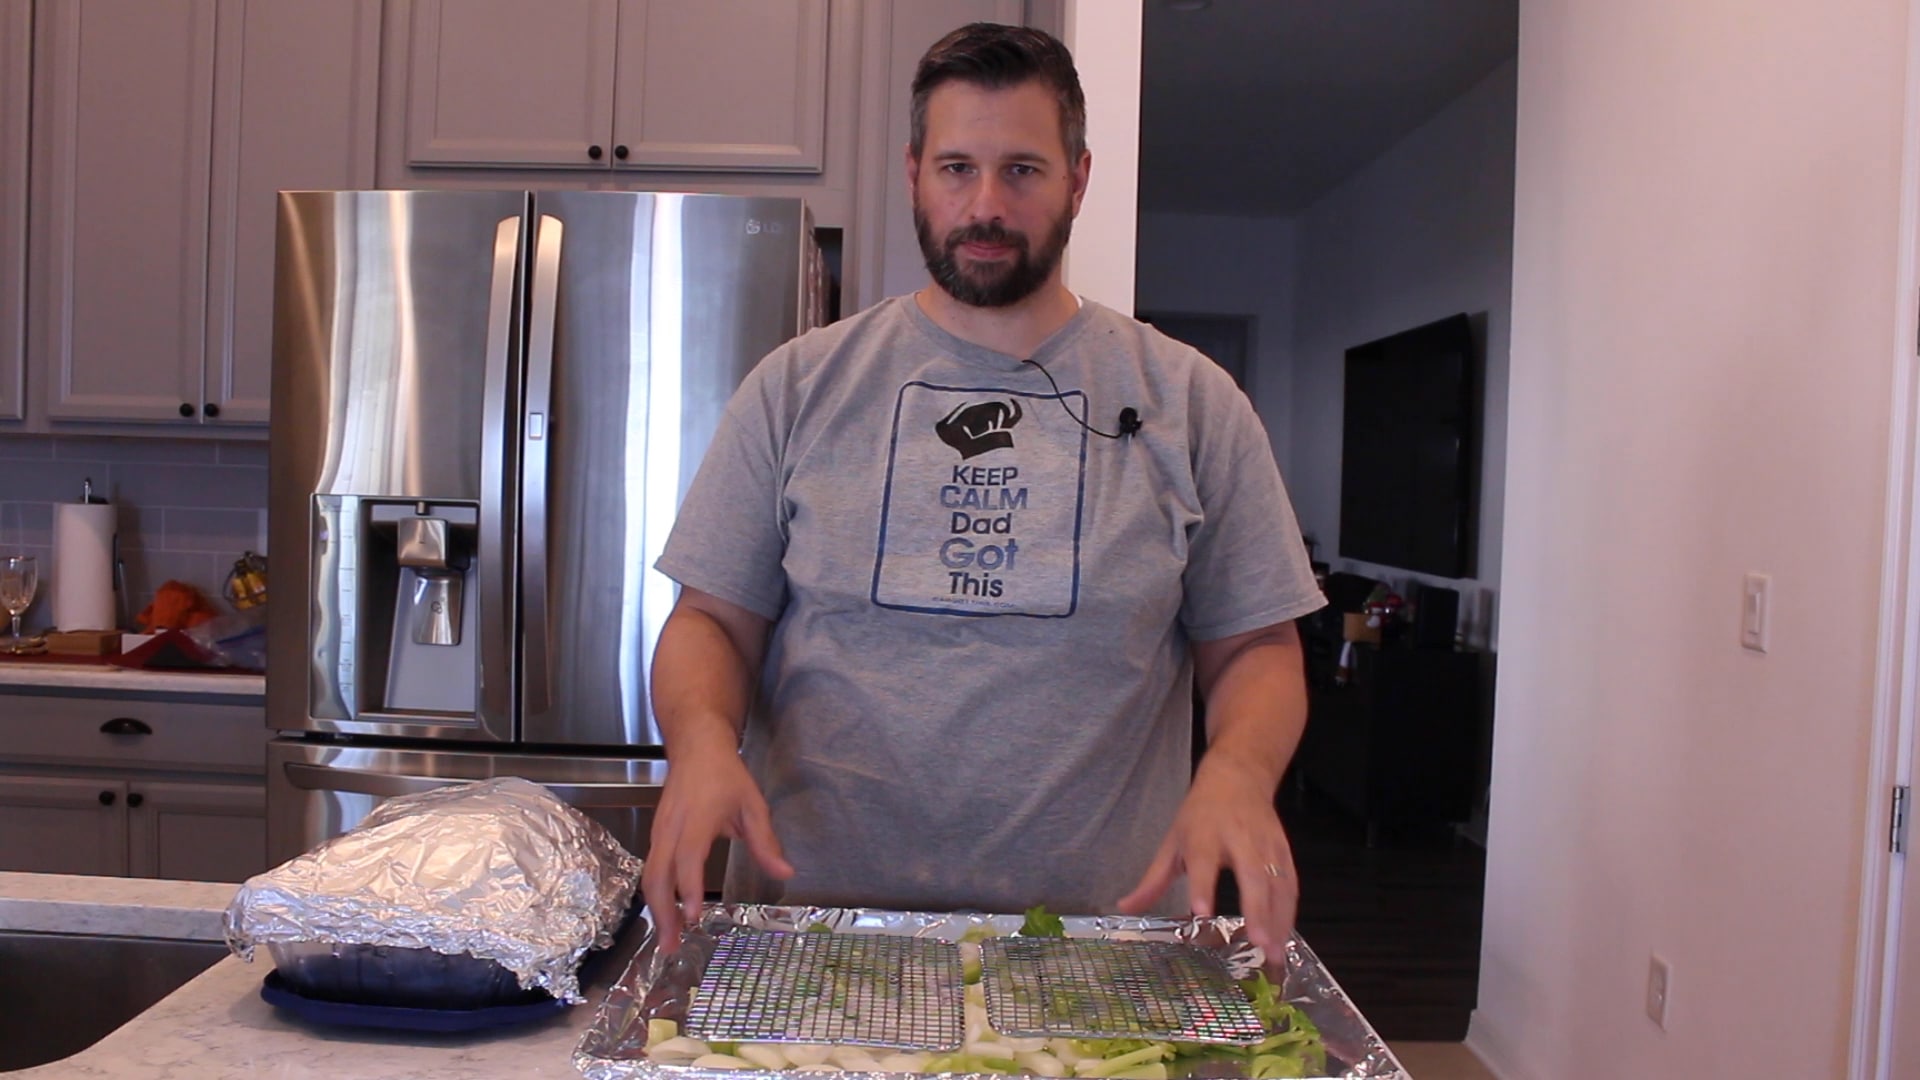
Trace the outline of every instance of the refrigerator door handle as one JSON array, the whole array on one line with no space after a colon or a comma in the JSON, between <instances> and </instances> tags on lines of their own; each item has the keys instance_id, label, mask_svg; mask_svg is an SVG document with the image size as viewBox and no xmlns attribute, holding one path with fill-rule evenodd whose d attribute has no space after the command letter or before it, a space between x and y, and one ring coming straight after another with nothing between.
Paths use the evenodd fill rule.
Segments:
<instances>
[{"instance_id":1,"label":"refrigerator door handle","mask_svg":"<svg viewBox=\"0 0 1920 1080\"><path fill-rule=\"evenodd\" d=\"M470 781L457 777L430 777L288 762L282 765L287 779L294 787L308 791L362 794L380 798L390 798L421 793ZM575 808L607 808L650 807L658 804L661 790L657 783L586 783L549 783L541 785L560 799ZM664 782L665 764L661 763L659 782Z\"/></svg>"},{"instance_id":2,"label":"refrigerator door handle","mask_svg":"<svg viewBox=\"0 0 1920 1080\"><path fill-rule=\"evenodd\" d=\"M482 442L481 535L493 541L481 545L478 568L481 622L478 718L481 727L500 740L513 738L512 638L515 564L509 519L506 436L488 423ZM515 215L497 222L488 315L484 405L489 416L504 418L512 406L509 378L515 360L514 293L520 254L520 233L524 218Z\"/></svg>"},{"instance_id":3,"label":"refrigerator door handle","mask_svg":"<svg viewBox=\"0 0 1920 1080\"><path fill-rule=\"evenodd\" d=\"M522 433L523 584L523 718L546 712L550 705L550 680L547 543L549 452L557 298L564 223L552 215L541 214L536 217L528 342L526 409Z\"/></svg>"}]
</instances>

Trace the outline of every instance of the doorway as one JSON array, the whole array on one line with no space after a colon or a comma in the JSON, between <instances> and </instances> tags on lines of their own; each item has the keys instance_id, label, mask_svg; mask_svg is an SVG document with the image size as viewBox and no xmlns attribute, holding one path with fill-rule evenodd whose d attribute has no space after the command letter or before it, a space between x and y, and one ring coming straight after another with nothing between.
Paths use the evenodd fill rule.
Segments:
<instances>
[{"instance_id":1,"label":"doorway","mask_svg":"<svg viewBox=\"0 0 1920 1080\"><path fill-rule=\"evenodd\" d=\"M1356 808L1372 758L1350 737L1360 726L1318 700L1309 717L1312 768L1297 759L1278 800L1302 877L1301 931L1384 1038L1460 1041L1476 1002L1484 870L1485 755L1489 744L1505 458L1507 347L1511 292L1517 3L1408 0L1388 5L1279 5L1252 0L1148 1L1143 8L1139 237L1135 310L1163 331L1206 351L1232 352L1232 326L1246 327L1236 377L1260 414L1315 559L1334 583L1377 582L1409 600L1425 585L1458 591L1458 633L1481 674L1470 746L1457 746L1473 775L1471 798L1446 798L1447 809L1389 829ZM1473 320L1483 382L1475 576L1450 580L1343 556L1340 541L1344 360L1348 349L1460 313ZM1337 611L1309 661L1309 680L1331 685L1343 642Z\"/></svg>"},{"instance_id":2,"label":"doorway","mask_svg":"<svg viewBox=\"0 0 1920 1080\"><path fill-rule=\"evenodd\" d=\"M1253 332L1253 317L1248 315L1165 313L1137 310L1136 318L1175 339L1193 347L1226 370L1244 392L1247 388L1247 363Z\"/></svg>"}]
</instances>

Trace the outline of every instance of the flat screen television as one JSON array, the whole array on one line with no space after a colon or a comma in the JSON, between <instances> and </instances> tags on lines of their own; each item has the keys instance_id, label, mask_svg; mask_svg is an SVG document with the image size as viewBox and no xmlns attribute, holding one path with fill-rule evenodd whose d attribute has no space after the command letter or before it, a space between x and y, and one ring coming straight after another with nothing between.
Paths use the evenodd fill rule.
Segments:
<instances>
[{"instance_id":1,"label":"flat screen television","mask_svg":"<svg viewBox=\"0 0 1920 1080\"><path fill-rule=\"evenodd\" d=\"M1339 554L1345 558L1449 578L1471 577L1474 572L1476 480L1480 417L1480 367L1469 317L1458 314L1346 350L1340 508Z\"/></svg>"}]
</instances>

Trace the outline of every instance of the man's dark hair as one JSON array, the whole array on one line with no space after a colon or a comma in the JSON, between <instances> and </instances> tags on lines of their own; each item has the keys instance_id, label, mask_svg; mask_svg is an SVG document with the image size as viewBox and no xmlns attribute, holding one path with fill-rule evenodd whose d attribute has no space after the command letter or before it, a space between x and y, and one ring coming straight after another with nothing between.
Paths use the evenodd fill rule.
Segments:
<instances>
[{"instance_id":1,"label":"man's dark hair","mask_svg":"<svg viewBox=\"0 0 1920 1080\"><path fill-rule=\"evenodd\" d=\"M1084 96L1070 52L1057 38L1037 29L981 21L961 27L936 42L921 59L912 84L910 151L917 160L924 150L927 104L931 94L939 85L958 80L989 90L1007 89L1032 80L1039 80L1052 90L1059 106L1061 130L1070 165L1077 162L1085 149L1086 117Z\"/></svg>"}]
</instances>

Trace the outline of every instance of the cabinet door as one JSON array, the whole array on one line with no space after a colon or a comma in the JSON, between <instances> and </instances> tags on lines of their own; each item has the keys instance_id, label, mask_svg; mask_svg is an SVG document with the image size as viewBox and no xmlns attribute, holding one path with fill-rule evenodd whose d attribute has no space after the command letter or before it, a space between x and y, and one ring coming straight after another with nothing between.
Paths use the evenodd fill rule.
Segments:
<instances>
[{"instance_id":1,"label":"cabinet door","mask_svg":"<svg viewBox=\"0 0 1920 1080\"><path fill-rule=\"evenodd\" d=\"M45 287L29 297L44 324L48 416L57 419L173 420L198 417L204 348L207 234L216 0L48 0L40 6L35 118L44 157L30 195L44 252Z\"/></svg>"},{"instance_id":2,"label":"cabinet door","mask_svg":"<svg viewBox=\"0 0 1920 1080\"><path fill-rule=\"evenodd\" d=\"M117 781L45 777L0 773L0 870L124 877L128 871L126 798L127 784Z\"/></svg>"},{"instance_id":3,"label":"cabinet door","mask_svg":"<svg viewBox=\"0 0 1920 1080\"><path fill-rule=\"evenodd\" d=\"M267 869L265 788L263 784L225 784L164 781L137 781L130 784L127 799L130 870L132 876L214 882L240 882Z\"/></svg>"},{"instance_id":4,"label":"cabinet door","mask_svg":"<svg viewBox=\"0 0 1920 1080\"><path fill-rule=\"evenodd\" d=\"M296 4L267 0L221 0L214 132L204 414L212 422L266 422L269 410L277 191L373 188L381 0Z\"/></svg>"},{"instance_id":5,"label":"cabinet door","mask_svg":"<svg viewBox=\"0 0 1920 1080\"><path fill-rule=\"evenodd\" d=\"M26 238L32 0L0 0L0 420L22 418L24 401Z\"/></svg>"},{"instance_id":6,"label":"cabinet door","mask_svg":"<svg viewBox=\"0 0 1920 1080\"><path fill-rule=\"evenodd\" d=\"M818 173L823 169L829 0L621 0L614 133L616 167Z\"/></svg>"},{"instance_id":7,"label":"cabinet door","mask_svg":"<svg viewBox=\"0 0 1920 1080\"><path fill-rule=\"evenodd\" d=\"M605 168L609 162L608 143L612 127L617 0L413 0L407 96L409 160L416 165L533 165Z\"/></svg>"}]
</instances>

